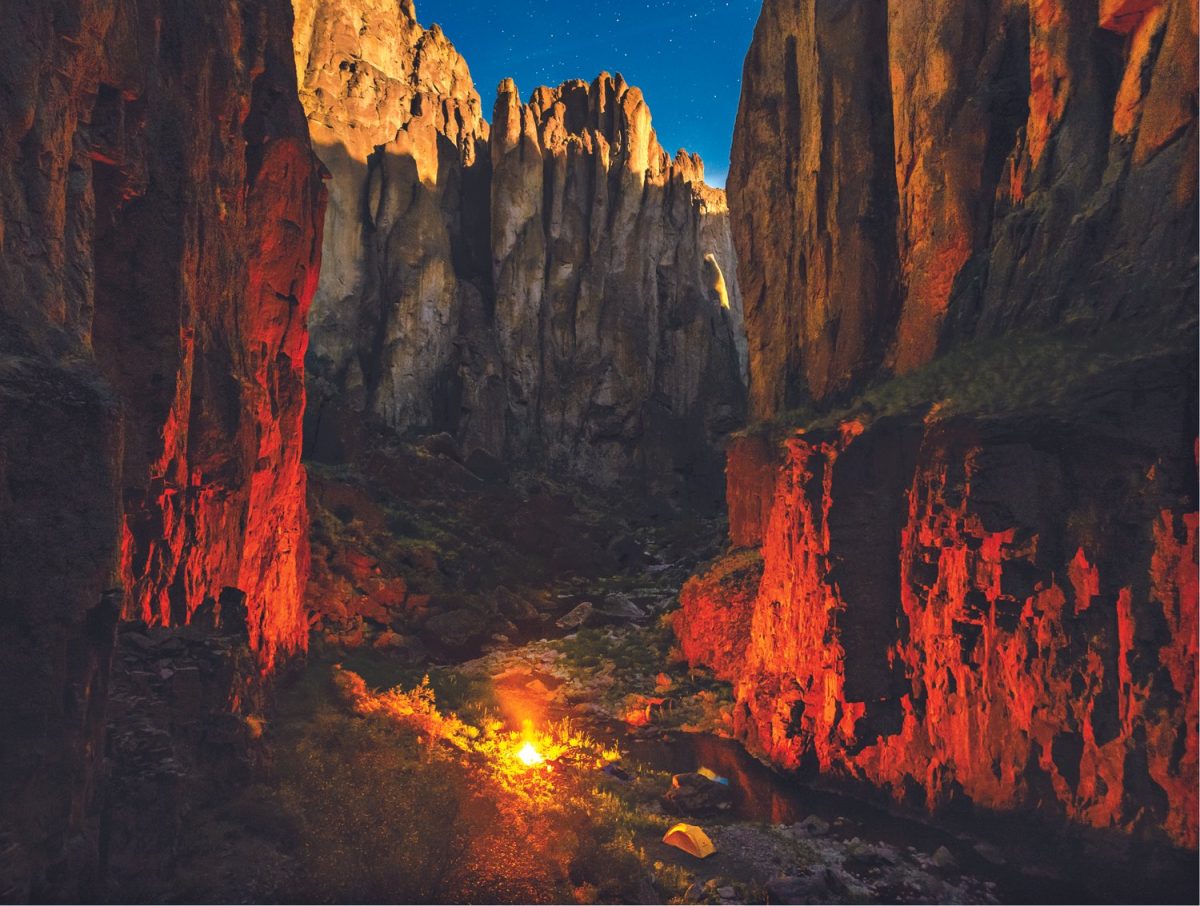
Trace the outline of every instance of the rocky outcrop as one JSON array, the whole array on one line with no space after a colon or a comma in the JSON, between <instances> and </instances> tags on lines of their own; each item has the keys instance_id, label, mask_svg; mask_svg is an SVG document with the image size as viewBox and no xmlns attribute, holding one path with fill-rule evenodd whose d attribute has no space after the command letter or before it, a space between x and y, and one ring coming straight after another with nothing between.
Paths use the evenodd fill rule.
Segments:
<instances>
[{"instance_id":1,"label":"rocky outcrop","mask_svg":"<svg viewBox=\"0 0 1200 906\"><path fill-rule=\"evenodd\" d=\"M772 419L732 442L726 471L732 554L686 586L676 626L684 655L734 682L737 735L777 763L867 784L913 806L1025 810L1184 846L1197 846L1196 240L1196 10L1189 2L825 3L766 1L747 62L729 186L746 308L753 412Z\"/></svg>"},{"instance_id":2,"label":"rocky outcrop","mask_svg":"<svg viewBox=\"0 0 1200 906\"><path fill-rule=\"evenodd\" d=\"M742 415L740 368L736 343L740 297L734 280L723 193L704 186L702 162L682 151L673 159L659 146L642 92L604 73L590 85L580 81L534 91L529 104L522 104L511 79L500 86L493 132L492 249L495 286L495 332L508 389L507 448L609 484L627 473L714 472L709 463L720 437L738 425Z\"/></svg>"},{"instance_id":3,"label":"rocky outcrop","mask_svg":"<svg viewBox=\"0 0 1200 906\"><path fill-rule=\"evenodd\" d=\"M95 793L113 629L121 613L159 624L185 622L202 608L225 622L245 623L261 669L307 641L301 598L307 571L304 473L300 460L306 310L316 283L323 193L295 89L288 6L275 0L160 3L28 3L4 18L0 86L0 592L0 704L3 889L14 898L80 899L95 879Z\"/></svg>"},{"instance_id":4,"label":"rocky outcrop","mask_svg":"<svg viewBox=\"0 0 1200 906\"><path fill-rule=\"evenodd\" d=\"M732 231L738 254L738 274L744 296L753 414L763 417L796 406L808 394L820 398L843 389L882 360L889 327L896 319L895 178L892 162L892 113L888 93L887 4L765 1L746 62L727 187L732 203Z\"/></svg>"},{"instance_id":5,"label":"rocky outcrop","mask_svg":"<svg viewBox=\"0 0 1200 906\"><path fill-rule=\"evenodd\" d=\"M1197 747L1197 543L1196 458L1185 423L1194 419L1194 389L1177 361L1173 368L1112 378L1093 387L1093 400L1077 411L1018 412L996 419L887 417L846 421L835 428L794 433L777 442L769 514L740 529L761 543L761 580L750 595L733 577L746 574L747 552L734 553L685 587L676 625L685 655L735 683L735 730L747 743L785 767L813 769L875 785L910 805L935 807L969 803L995 809L1038 809L1092 825L1121 828L1195 847ZM729 500L760 499L764 490L760 474L729 470Z\"/></svg>"},{"instance_id":6,"label":"rocky outcrop","mask_svg":"<svg viewBox=\"0 0 1200 906\"><path fill-rule=\"evenodd\" d=\"M422 426L442 430L456 422L457 343L484 319L490 275L488 244L489 169L488 128L465 61L436 26L427 30L418 25L410 0L296 0L295 51L301 91L315 148L331 173L329 211L324 235L323 270L311 317L312 349L309 362L316 389L313 422L320 420L322 403L373 414L392 427Z\"/></svg>"},{"instance_id":7,"label":"rocky outcrop","mask_svg":"<svg viewBox=\"0 0 1200 906\"><path fill-rule=\"evenodd\" d=\"M511 80L501 84L490 131L465 63L437 28L422 29L410 3L297 2L297 64L314 143L333 174L322 281L314 307L311 367L319 397L310 421L312 450L329 452L346 410L370 413L398 433L449 432L465 457L477 448L505 461L540 461L604 485L631 478L699 487L719 469L719 440L741 423L744 401L740 300L723 193L705 186L700 160L682 153L671 159L658 143L642 93L616 76L537 89L525 105Z\"/></svg>"},{"instance_id":8,"label":"rocky outcrop","mask_svg":"<svg viewBox=\"0 0 1200 906\"><path fill-rule=\"evenodd\" d=\"M750 343L752 410L760 417L855 390L882 372L908 373L961 340L1062 325L1083 334L1134 321L1142 332L1194 325L1196 12L1191 0L1085 3L1051 0L958 4L932 0L870 4L766 1L747 60L728 185Z\"/></svg>"}]
</instances>

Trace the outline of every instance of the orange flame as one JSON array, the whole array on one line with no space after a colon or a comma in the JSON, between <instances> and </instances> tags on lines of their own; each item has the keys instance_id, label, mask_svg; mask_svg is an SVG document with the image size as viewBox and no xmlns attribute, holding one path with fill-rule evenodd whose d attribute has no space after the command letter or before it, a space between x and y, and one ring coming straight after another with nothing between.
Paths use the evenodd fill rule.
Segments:
<instances>
[{"instance_id":1,"label":"orange flame","mask_svg":"<svg viewBox=\"0 0 1200 906\"><path fill-rule=\"evenodd\" d=\"M516 752L516 756L525 766L532 767L541 763L545 760L530 741L526 741L522 747Z\"/></svg>"}]
</instances>

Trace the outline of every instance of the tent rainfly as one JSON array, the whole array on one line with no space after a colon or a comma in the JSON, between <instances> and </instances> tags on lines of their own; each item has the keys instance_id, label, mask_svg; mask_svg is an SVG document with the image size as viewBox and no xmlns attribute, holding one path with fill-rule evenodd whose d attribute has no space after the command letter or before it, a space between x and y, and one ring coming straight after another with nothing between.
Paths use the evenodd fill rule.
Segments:
<instances>
[{"instance_id":1,"label":"tent rainfly","mask_svg":"<svg viewBox=\"0 0 1200 906\"><path fill-rule=\"evenodd\" d=\"M699 827L684 823L680 823L673 826L663 837L663 842L673 846L698 858L703 859L714 853L716 849L708 835Z\"/></svg>"}]
</instances>

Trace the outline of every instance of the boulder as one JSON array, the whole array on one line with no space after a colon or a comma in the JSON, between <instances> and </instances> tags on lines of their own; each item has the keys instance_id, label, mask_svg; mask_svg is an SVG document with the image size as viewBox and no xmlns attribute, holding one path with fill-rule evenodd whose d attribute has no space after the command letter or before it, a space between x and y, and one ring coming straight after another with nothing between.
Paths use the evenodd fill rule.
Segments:
<instances>
[{"instance_id":1,"label":"boulder","mask_svg":"<svg viewBox=\"0 0 1200 906\"><path fill-rule=\"evenodd\" d=\"M594 613L594 608L591 602L582 602L566 614L555 621L555 625L562 629L578 629L586 625L592 620Z\"/></svg>"},{"instance_id":2,"label":"boulder","mask_svg":"<svg viewBox=\"0 0 1200 906\"><path fill-rule=\"evenodd\" d=\"M627 595L617 594L606 597L603 604L595 609L595 614L606 621L619 623L628 622L638 622L646 619L646 613L638 607Z\"/></svg>"},{"instance_id":3,"label":"boulder","mask_svg":"<svg viewBox=\"0 0 1200 906\"><path fill-rule=\"evenodd\" d=\"M732 803L732 791L728 785L713 781L698 773L686 773L673 775L671 788L662 798L662 804L667 811L679 815L702 815L711 814L730 807Z\"/></svg>"},{"instance_id":4,"label":"boulder","mask_svg":"<svg viewBox=\"0 0 1200 906\"><path fill-rule=\"evenodd\" d=\"M431 644L443 649L454 652L465 652L487 640L492 632L495 621L490 615L471 608L461 608L433 615L426 620L421 633Z\"/></svg>"}]
</instances>

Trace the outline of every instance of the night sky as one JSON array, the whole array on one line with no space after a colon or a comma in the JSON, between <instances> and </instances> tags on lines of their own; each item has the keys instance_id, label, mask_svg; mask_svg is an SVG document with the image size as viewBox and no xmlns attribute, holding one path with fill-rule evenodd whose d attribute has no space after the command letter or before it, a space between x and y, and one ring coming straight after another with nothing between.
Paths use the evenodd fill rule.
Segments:
<instances>
[{"instance_id":1,"label":"night sky","mask_svg":"<svg viewBox=\"0 0 1200 906\"><path fill-rule=\"evenodd\" d=\"M497 84L505 77L514 77L524 100L539 85L556 85L570 78L592 79L602 71L618 72L644 92L660 142L672 155L680 146L703 156L708 183L723 187L740 90L741 68L762 0L612 0L606 3L568 0L416 0L417 17L423 25L439 24L467 61L489 120Z\"/></svg>"}]
</instances>

